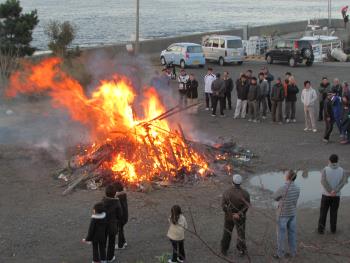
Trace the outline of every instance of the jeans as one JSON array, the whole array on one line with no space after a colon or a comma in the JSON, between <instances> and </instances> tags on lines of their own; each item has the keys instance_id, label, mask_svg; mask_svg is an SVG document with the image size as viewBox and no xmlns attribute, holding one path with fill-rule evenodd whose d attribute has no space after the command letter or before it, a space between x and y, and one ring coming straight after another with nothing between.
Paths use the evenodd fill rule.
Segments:
<instances>
[{"instance_id":1,"label":"jeans","mask_svg":"<svg viewBox=\"0 0 350 263\"><path fill-rule=\"evenodd\" d=\"M213 109L212 114L215 115L216 115L216 113L218 102L220 105L220 114L223 115L224 115L224 111L225 97L213 96L212 97L212 105Z\"/></svg>"},{"instance_id":2,"label":"jeans","mask_svg":"<svg viewBox=\"0 0 350 263\"><path fill-rule=\"evenodd\" d=\"M315 111L314 106L306 106L304 105L305 123L305 128L310 129L316 129Z\"/></svg>"},{"instance_id":3,"label":"jeans","mask_svg":"<svg viewBox=\"0 0 350 263\"><path fill-rule=\"evenodd\" d=\"M325 140L329 140L331 134L333 130L334 122L334 120L325 120L325 133L324 138Z\"/></svg>"},{"instance_id":4,"label":"jeans","mask_svg":"<svg viewBox=\"0 0 350 263\"><path fill-rule=\"evenodd\" d=\"M212 103L212 93L208 93L206 92L205 94L206 108L210 108L210 103Z\"/></svg>"},{"instance_id":5,"label":"jeans","mask_svg":"<svg viewBox=\"0 0 350 263\"><path fill-rule=\"evenodd\" d=\"M186 107L187 105L187 98L186 94L182 93L183 92L179 92L179 106L182 107Z\"/></svg>"},{"instance_id":6,"label":"jeans","mask_svg":"<svg viewBox=\"0 0 350 263\"><path fill-rule=\"evenodd\" d=\"M232 97L231 92L226 92L225 97L225 103L224 107L226 110L227 106L226 108L226 103L227 101L228 109L230 110L232 109L232 105L231 98Z\"/></svg>"},{"instance_id":7,"label":"jeans","mask_svg":"<svg viewBox=\"0 0 350 263\"><path fill-rule=\"evenodd\" d=\"M344 139L348 139L349 141L350 137L350 118L349 118L345 120L344 120L341 125L341 131L342 129L341 133L344 137Z\"/></svg>"},{"instance_id":8,"label":"jeans","mask_svg":"<svg viewBox=\"0 0 350 263\"><path fill-rule=\"evenodd\" d=\"M241 115L242 118L245 118L246 117L247 101L248 100L245 100L237 99L237 102L235 111L234 118L238 118Z\"/></svg>"},{"instance_id":9,"label":"jeans","mask_svg":"<svg viewBox=\"0 0 350 263\"><path fill-rule=\"evenodd\" d=\"M267 101L270 113L272 110L272 104L271 99L269 94L267 97Z\"/></svg>"},{"instance_id":10,"label":"jeans","mask_svg":"<svg viewBox=\"0 0 350 263\"><path fill-rule=\"evenodd\" d=\"M266 117L267 113L267 97L262 97L264 98L259 99L257 107L257 115L259 119L260 117L260 113L262 108L262 116L265 117Z\"/></svg>"},{"instance_id":11,"label":"jeans","mask_svg":"<svg viewBox=\"0 0 350 263\"><path fill-rule=\"evenodd\" d=\"M286 119L293 120L295 119L296 109L296 101L286 101Z\"/></svg>"},{"instance_id":12,"label":"jeans","mask_svg":"<svg viewBox=\"0 0 350 263\"><path fill-rule=\"evenodd\" d=\"M337 215L340 201L340 197L338 196L333 197L329 196L322 195L320 211L320 214L318 226L318 231L322 233L325 229L328 210L330 210L330 224L331 232L334 233L336 232L337 220Z\"/></svg>"},{"instance_id":13,"label":"jeans","mask_svg":"<svg viewBox=\"0 0 350 263\"><path fill-rule=\"evenodd\" d=\"M238 220L230 220L226 218L225 217L223 236L221 242L221 250L225 255L228 250L230 245L232 234L233 229L236 224L237 238L237 244L236 246L239 251L244 251L245 253L247 249L245 239L245 224L246 220L245 216L243 217L242 217Z\"/></svg>"},{"instance_id":14,"label":"jeans","mask_svg":"<svg viewBox=\"0 0 350 263\"><path fill-rule=\"evenodd\" d=\"M93 261L96 262L105 261L106 259L106 247L104 242L97 242L93 241L92 243L93 253Z\"/></svg>"},{"instance_id":15,"label":"jeans","mask_svg":"<svg viewBox=\"0 0 350 263\"><path fill-rule=\"evenodd\" d=\"M184 260L185 258L184 241L185 240L177 241L169 239L172 245L173 249L172 260L174 262L178 262L178 257L180 260Z\"/></svg>"},{"instance_id":16,"label":"jeans","mask_svg":"<svg viewBox=\"0 0 350 263\"><path fill-rule=\"evenodd\" d=\"M124 233L124 226L125 225L122 224L118 225L118 247L121 248L123 247L126 242L125 236Z\"/></svg>"},{"instance_id":17,"label":"jeans","mask_svg":"<svg viewBox=\"0 0 350 263\"><path fill-rule=\"evenodd\" d=\"M255 119L258 117L257 110L257 101L248 101L248 103L249 119L257 120Z\"/></svg>"},{"instance_id":18,"label":"jeans","mask_svg":"<svg viewBox=\"0 0 350 263\"><path fill-rule=\"evenodd\" d=\"M280 216L279 218L278 216L277 233L277 255L280 257L284 257L285 253L285 240L287 234L288 236L288 242L290 253L293 256L297 255L296 254L296 250L297 246L296 241L296 216Z\"/></svg>"},{"instance_id":19,"label":"jeans","mask_svg":"<svg viewBox=\"0 0 350 263\"><path fill-rule=\"evenodd\" d=\"M279 121L277 122L282 122L282 102L280 101L272 101L272 118L273 122Z\"/></svg>"}]
</instances>

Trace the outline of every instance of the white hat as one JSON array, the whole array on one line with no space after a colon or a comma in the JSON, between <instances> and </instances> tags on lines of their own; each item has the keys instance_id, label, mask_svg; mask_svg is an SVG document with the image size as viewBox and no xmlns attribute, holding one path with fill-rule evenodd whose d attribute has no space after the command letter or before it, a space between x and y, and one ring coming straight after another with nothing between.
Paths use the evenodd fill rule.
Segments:
<instances>
[{"instance_id":1,"label":"white hat","mask_svg":"<svg viewBox=\"0 0 350 263\"><path fill-rule=\"evenodd\" d=\"M239 185L242 183L242 179L241 175L238 174L234 174L232 179L234 184Z\"/></svg>"}]
</instances>

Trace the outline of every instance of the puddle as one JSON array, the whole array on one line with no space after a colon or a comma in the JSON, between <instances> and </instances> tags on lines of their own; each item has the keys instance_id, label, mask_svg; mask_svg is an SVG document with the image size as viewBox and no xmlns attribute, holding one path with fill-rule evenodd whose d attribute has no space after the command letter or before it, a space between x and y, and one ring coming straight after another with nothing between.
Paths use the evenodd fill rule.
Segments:
<instances>
[{"instance_id":1,"label":"puddle","mask_svg":"<svg viewBox=\"0 0 350 263\"><path fill-rule=\"evenodd\" d=\"M311 171L307 173L303 173L303 171L298 171L298 176L295 183L299 186L301 191L298 203L299 206L306 203L320 199L323 191L321 184L321 173L318 171ZM285 183L285 172L274 172L256 176L255 176L250 180L250 184L256 187L265 189L274 192ZM349 183L344 186L341 192L341 196L350 196L350 185Z\"/></svg>"}]
</instances>

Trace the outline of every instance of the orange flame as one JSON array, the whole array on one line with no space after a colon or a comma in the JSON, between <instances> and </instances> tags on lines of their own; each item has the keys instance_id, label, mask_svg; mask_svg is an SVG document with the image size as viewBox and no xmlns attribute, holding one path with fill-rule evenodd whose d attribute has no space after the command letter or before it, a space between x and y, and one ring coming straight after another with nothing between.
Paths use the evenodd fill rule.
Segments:
<instances>
[{"instance_id":1,"label":"orange flame","mask_svg":"<svg viewBox=\"0 0 350 263\"><path fill-rule=\"evenodd\" d=\"M114 172L121 179L131 183L135 183L147 180L165 173L169 176L174 176L179 169L184 167L190 171L195 165L201 175L208 169L207 163L200 154L188 146L180 134L171 130L166 120L153 120L164 112L165 108L162 104L157 93L154 88L146 88L143 94L142 109L142 118L136 117L133 107L134 100L137 95L127 77L115 75L111 80L103 80L90 97L86 95L82 86L77 81L61 70L61 60L57 58L48 58L35 65L29 64L23 65L23 70L13 73L6 94L11 97L15 96L19 93L45 92L52 97L53 106L67 109L72 119L86 125L90 130L94 142L79 158L81 164L85 162L104 145L112 144L114 150L109 160L105 160L102 166Z\"/></svg>"}]
</instances>

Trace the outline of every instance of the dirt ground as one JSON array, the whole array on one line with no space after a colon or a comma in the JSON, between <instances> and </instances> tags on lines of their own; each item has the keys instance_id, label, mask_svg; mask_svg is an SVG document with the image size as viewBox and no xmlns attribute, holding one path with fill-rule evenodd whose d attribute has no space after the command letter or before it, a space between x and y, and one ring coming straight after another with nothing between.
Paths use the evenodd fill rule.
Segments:
<instances>
[{"instance_id":1,"label":"dirt ground","mask_svg":"<svg viewBox=\"0 0 350 263\"><path fill-rule=\"evenodd\" d=\"M3 102L0 106L0 232L0 262L31 262L74 263L91 261L91 248L79 242L86 235L92 205L104 195L102 190L93 191L79 190L67 196L62 196L62 183L51 175L61 166L52 153L23 142L24 134L32 132L33 125L38 125L33 116L41 113L41 107L46 108L47 101L28 102L18 101L16 102ZM156 256L171 252L170 245L166 237L168 225L167 220L170 208L174 204L181 204L192 229L189 211L191 209L198 234L205 244L196 237L187 232L185 246L188 258L187 262L196 263L224 262L213 254L206 245L219 252L223 225L223 213L220 207L221 194L230 185L230 177L219 177L183 187L172 187L145 193L128 192L130 216L130 220L126 228L126 235L129 246L126 250L117 253L120 262L127 263L143 262L148 263L157 262ZM324 167L330 154L337 153L340 157L341 166L350 171L350 145L343 146L337 143L339 136L336 130L332 137L332 142L326 145L322 143L323 123L318 123L319 130L316 134L304 132L302 107L299 100L297 108L297 124L274 125L268 120L260 124L249 123L245 120L232 120L233 111L228 111L226 118L211 117L209 113L201 109L198 115L190 117L195 129L200 132L200 137L208 141L214 141L219 137L232 138L242 146L250 150L259 157L252 162L252 168L255 174L289 168L319 170ZM321 237L315 233L318 217L318 208L299 208L298 213L298 240L299 256L293 262L350 262L350 198L343 198L339 212L338 225L339 231L335 236L328 233ZM238 258L234 249L235 233L229 256L232 262L274 262L271 258L275 248L275 237L274 210L272 205L260 206L254 201L252 207L248 213L247 238L249 257ZM338 77L342 80L348 80L350 67L346 64L336 63L325 63L308 68L301 66L292 69L285 65L272 65L269 70L276 76L283 76L286 71L292 71L301 87L303 81L307 79L318 85L322 76ZM240 66L233 65L223 68L213 65L216 71L228 70L235 80L240 72L251 68L256 74L264 63L248 62ZM244 187L251 191L253 200L270 200L270 193L256 189L249 185L249 179L253 174L245 173ZM202 81L206 69L189 69ZM64 125L51 120L45 125ZM40 134L32 134L37 140ZM5 112L10 108L14 113Z\"/></svg>"}]
</instances>

